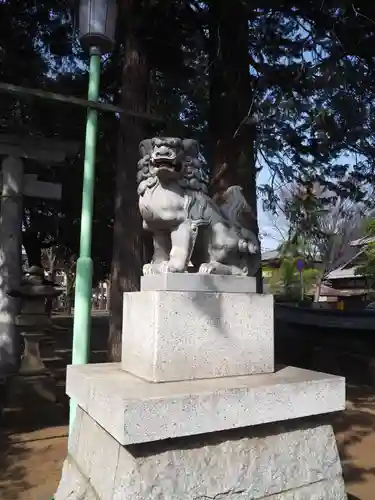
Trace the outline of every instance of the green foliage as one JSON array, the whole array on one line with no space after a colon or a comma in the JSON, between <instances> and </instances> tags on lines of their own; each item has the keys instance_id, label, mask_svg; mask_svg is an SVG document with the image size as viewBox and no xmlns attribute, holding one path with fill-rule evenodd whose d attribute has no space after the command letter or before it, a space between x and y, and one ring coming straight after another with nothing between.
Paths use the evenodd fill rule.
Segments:
<instances>
[{"instance_id":1,"label":"green foliage","mask_svg":"<svg viewBox=\"0 0 375 500\"><path fill-rule=\"evenodd\" d=\"M311 292L313 288L318 282L321 276L321 270L317 268L312 268L308 269L303 270L303 276L305 291L308 292L312 293Z\"/></svg>"},{"instance_id":2,"label":"green foliage","mask_svg":"<svg viewBox=\"0 0 375 500\"><path fill-rule=\"evenodd\" d=\"M341 196L372 201L364 181L372 175L373 133L373 90L372 73L373 63L364 47L360 29L371 39L374 35L370 12L366 15L367 5L347 6L341 2L318 5L308 2L294 6L269 2L263 12L267 11L268 16L259 16L254 32L263 48L263 58L254 56L254 70L260 81L263 97L259 114L260 132L258 136L259 150L262 160L282 183L297 181L298 183L317 180ZM265 187L264 192L271 208L275 206L273 185ZM349 152L355 155L356 168L351 168L343 155ZM269 28L260 29L261 24L270 15Z\"/></svg>"},{"instance_id":3,"label":"green foliage","mask_svg":"<svg viewBox=\"0 0 375 500\"><path fill-rule=\"evenodd\" d=\"M302 286L300 274L297 269L296 264L298 258L294 257L285 257L282 261L279 269L273 269L269 283L271 292L277 295L281 295L287 299L297 301L301 300L302 294L301 286ZM318 282L320 275L319 269L305 268L302 273L304 294L311 293L313 286Z\"/></svg>"},{"instance_id":4,"label":"green foliage","mask_svg":"<svg viewBox=\"0 0 375 500\"><path fill-rule=\"evenodd\" d=\"M350 200L339 198L326 190L318 183L300 185L291 184L281 198L283 203L279 205L288 223L288 238L281 248L288 255L302 255L311 260L316 260L320 262L319 266L322 280L332 270L344 264L354 257L357 252L356 248L351 246L350 242L359 238L363 237L368 212L363 204L353 203Z\"/></svg>"},{"instance_id":5,"label":"green foliage","mask_svg":"<svg viewBox=\"0 0 375 500\"><path fill-rule=\"evenodd\" d=\"M279 247L280 257L281 263L279 269L274 269L271 274L270 285L271 292L277 295L281 295L289 300L300 301L303 295L307 293L311 293L313 286L319 281L321 274L321 270L309 267L311 258L308 245L303 236L296 231L290 231L290 238L283 242ZM297 268L297 262L301 258L305 264L302 274L302 283L301 276Z\"/></svg>"}]
</instances>

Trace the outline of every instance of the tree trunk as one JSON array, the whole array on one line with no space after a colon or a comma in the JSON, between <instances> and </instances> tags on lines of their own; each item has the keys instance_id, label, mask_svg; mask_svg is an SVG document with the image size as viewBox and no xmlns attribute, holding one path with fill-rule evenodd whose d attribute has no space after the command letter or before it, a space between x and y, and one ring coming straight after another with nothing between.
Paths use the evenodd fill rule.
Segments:
<instances>
[{"instance_id":1,"label":"tree trunk","mask_svg":"<svg viewBox=\"0 0 375 500\"><path fill-rule=\"evenodd\" d=\"M48 258L49 264L48 279L53 282L55 282L56 278L56 272L55 265L56 257ZM45 311L48 316L51 316L54 305L56 299L54 299L50 297L49 296L46 300L45 307Z\"/></svg>"},{"instance_id":2,"label":"tree trunk","mask_svg":"<svg viewBox=\"0 0 375 500\"><path fill-rule=\"evenodd\" d=\"M70 268L65 269L66 277L66 292L65 309L65 313L71 316L74 299L74 293L75 275ZM72 263L69 264L72 265Z\"/></svg>"},{"instance_id":3,"label":"tree trunk","mask_svg":"<svg viewBox=\"0 0 375 500\"><path fill-rule=\"evenodd\" d=\"M73 298L72 294L68 294L70 295L66 295L65 306L65 312L67 315L71 315L72 314Z\"/></svg>"},{"instance_id":4,"label":"tree trunk","mask_svg":"<svg viewBox=\"0 0 375 500\"><path fill-rule=\"evenodd\" d=\"M108 356L110 361L119 361L121 356L122 317L123 297L124 292L135 291L139 290L143 251L142 226L138 206L137 186L136 175L139 156L139 142L144 139L147 132L145 122L128 116L122 116L121 120L118 145L115 206L114 239L111 276L110 325ZM122 74L122 85L121 106L125 109L146 112L150 79L149 70L137 33L137 27L136 2L128 0L125 4L124 11L127 25L124 34L126 39L125 52Z\"/></svg>"},{"instance_id":5,"label":"tree trunk","mask_svg":"<svg viewBox=\"0 0 375 500\"><path fill-rule=\"evenodd\" d=\"M99 292L100 296L99 301L99 310L103 311L104 309L105 311L105 290L104 283L101 281L99 285Z\"/></svg>"},{"instance_id":6,"label":"tree trunk","mask_svg":"<svg viewBox=\"0 0 375 500\"><path fill-rule=\"evenodd\" d=\"M252 209L253 217L251 228L259 240L259 231L257 219L256 168L255 142L256 134L255 124L250 121L254 110L253 102L254 97L249 70L248 21L246 6L241 0L216 0L211 2L210 69L210 114L209 118L210 140L210 155L213 166L213 180L212 187L217 199L231 185L236 184L241 186L245 197ZM260 271L257 277L257 290L262 292L262 276Z\"/></svg>"},{"instance_id":7,"label":"tree trunk","mask_svg":"<svg viewBox=\"0 0 375 500\"><path fill-rule=\"evenodd\" d=\"M37 232L31 230L27 230L22 233L22 243L24 247L27 256L28 262L29 267L35 266L38 267L42 267L42 252L41 254L42 245L37 233Z\"/></svg>"},{"instance_id":8,"label":"tree trunk","mask_svg":"<svg viewBox=\"0 0 375 500\"><path fill-rule=\"evenodd\" d=\"M108 311L110 310L111 298L111 280L106 280L106 310Z\"/></svg>"}]
</instances>

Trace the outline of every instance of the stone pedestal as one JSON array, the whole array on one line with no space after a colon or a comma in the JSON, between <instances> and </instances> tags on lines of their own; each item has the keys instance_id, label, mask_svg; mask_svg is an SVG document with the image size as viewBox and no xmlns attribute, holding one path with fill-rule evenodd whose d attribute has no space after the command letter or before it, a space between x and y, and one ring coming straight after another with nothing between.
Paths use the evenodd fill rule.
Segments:
<instances>
[{"instance_id":1,"label":"stone pedestal","mask_svg":"<svg viewBox=\"0 0 375 500\"><path fill-rule=\"evenodd\" d=\"M310 420L313 416L345 409L345 382L343 378L291 367L275 368L273 358L272 297L244 291L247 278L239 278L239 291L223 289L226 281L208 287L203 276L189 282L178 276L149 277L141 283L147 290L126 294L124 302L123 358L121 364L88 365L68 367L67 392L79 406L70 437L68 454L55 500L160 500L193 500L207 498L241 500L261 499L274 500L345 500L346 496L337 448L331 426L317 424ZM226 277L228 287L234 287L230 277ZM189 289L192 283L199 291Z\"/></svg>"},{"instance_id":2,"label":"stone pedestal","mask_svg":"<svg viewBox=\"0 0 375 500\"><path fill-rule=\"evenodd\" d=\"M155 277L153 291L132 292L124 294L123 323L122 369L149 381L157 382L176 381L266 373L274 372L273 305L273 296L253 293L246 293L242 290L252 289L253 278L218 276L222 280L210 281L206 275L187 275L186 285L182 275L171 275L168 279L160 280L161 276L148 276L145 282L149 285ZM193 276L195 285L199 291L193 291L187 287ZM170 285L171 290L166 290L166 284ZM178 290L179 281L183 291ZM238 292L228 291L238 288Z\"/></svg>"},{"instance_id":3,"label":"stone pedestal","mask_svg":"<svg viewBox=\"0 0 375 500\"><path fill-rule=\"evenodd\" d=\"M40 342L44 337L44 335L37 332L22 332L21 335L24 339L25 344L24 353L21 362L19 373L21 375L34 375L47 374L48 371L42 360L40 352Z\"/></svg>"},{"instance_id":4,"label":"stone pedestal","mask_svg":"<svg viewBox=\"0 0 375 500\"><path fill-rule=\"evenodd\" d=\"M216 498L242 500L258 499L271 500L342 500L346 495L334 435L331 426L297 421L289 424L274 424L206 434L194 437L127 446L122 446L84 411L79 408L75 429L70 439L68 459L64 463L63 476L56 498L121 500L136 499L171 499L175 500L212 499ZM69 497L74 485L74 496Z\"/></svg>"}]
</instances>

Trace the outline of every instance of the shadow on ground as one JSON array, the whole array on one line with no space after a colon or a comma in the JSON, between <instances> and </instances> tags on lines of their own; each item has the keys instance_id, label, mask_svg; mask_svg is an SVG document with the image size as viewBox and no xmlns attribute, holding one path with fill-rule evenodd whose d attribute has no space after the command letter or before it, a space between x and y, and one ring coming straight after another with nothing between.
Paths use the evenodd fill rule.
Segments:
<instances>
[{"instance_id":1,"label":"shadow on ground","mask_svg":"<svg viewBox=\"0 0 375 500\"><path fill-rule=\"evenodd\" d=\"M20 465L20 458L26 459L28 455L28 451L24 449L23 445L13 444L8 436L5 432L0 434L0 496L2 500L14 500L18 498L19 493L28 489L30 485L25 479L26 473L24 465Z\"/></svg>"},{"instance_id":2,"label":"shadow on ground","mask_svg":"<svg viewBox=\"0 0 375 500\"><path fill-rule=\"evenodd\" d=\"M46 401L39 397L33 392L29 393L14 391L14 385L11 385L12 396L7 398L8 404L4 411L0 429L0 500L46 500L51 498L50 488L46 484L54 474L49 469L54 467L54 462L60 466L62 452L57 450L55 437L60 440L60 449L66 450L67 422L66 413L61 405L55 402ZM36 487L41 494L28 497L28 492Z\"/></svg>"},{"instance_id":3,"label":"shadow on ground","mask_svg":"<svg viewBox=\"0 0 375 500\"><path fill-rule=\"evenodd\" d=\"M336 415L333 420L333 424L340 452L345 480L349 493L351 493L360 500L371 500L374 495L373 493L375 486L375 390L369 387L347 385L347 410Z\"/></svg>"},{"instance_id":4,"label":"shadow on ground","mask_svg":"<svg viewBox=\"0 0 375 500\"><path fill-rule=\"evenodd\" d=\"M38 429L20 432L13 430L1 430L0 435L0 500L50 500L56 490L60 477L62 461L66 454L67 434L67 427L43 427L39 424Z\"/></svg>"},{"instance_id":5,"label":"shadow on ground","mask_svg":"<svg viewBox=\"0 0 375 500\"><path fill-rule=\"evenodd\" d=\"M68 429L69 401L65 393L66 366L71 363L72 349L72 333L73 323L71 317L55 317L54 322L60 329L49 333L50 340L41 344L41 355L51 374L48 378L38 377L33 380L17 377L7 384L6 406L0 428L0 500L50 500L59 482L62 463L66 455ZM93 316L91 343L92 352L90 362L97 363L106 361L106 353L108 333L108 316ZM46 396L53 395L55 400L48 399Z\"/></svg>"},{"instance_id":6,"label":"shadow on ground","mask_svg":"<svg viewBox=\"0 0 375 500\"><path fill-rule=\"evenodd\" d=\"M61 455L65 454L66 444L68 414L66 409L60 402L47 400L36 391L34 387L40 385L40 380L25 384L23 379L19 377L9 382L7 388L6 403L0 428L0 500L46 500L51 498L51 489L48 484L53 476L54 463L58 463L58 468L61 468ZM28 495L33 489L37 491L37 495Z\"/></svg>"},{"instance_id":7,"label":"shadow on ground","mask_svg":"<svg viewBox=\"0 0 375 500\"><path fill-rule=\"evenodd\" d=\"M374 500L375 481L375 391L371 387L347 385L347 409L343 412L317 417L318 422L332 425L335 433L343 470L343 474L348 495L348 500Z\"/></svg>"}]
</instances>

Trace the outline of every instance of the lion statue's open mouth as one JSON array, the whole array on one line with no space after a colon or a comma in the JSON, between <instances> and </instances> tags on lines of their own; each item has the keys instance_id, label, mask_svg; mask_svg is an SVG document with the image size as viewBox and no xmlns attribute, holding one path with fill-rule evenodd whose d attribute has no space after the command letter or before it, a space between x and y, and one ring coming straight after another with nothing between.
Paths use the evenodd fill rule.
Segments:
<instances>
[{"instance_id":1,"label":"lion statue's open mouth","mask_svg":"<svg viewBox=\"0 0 375 500\"><path fill-rule=\"evenodd\" d=\"M172 138L172 140L167 140L163 138L153 138L153 149L150 158L150 165L153 175L157 176L162 181L181 177L183 169L183 160L184 156L183 142L177 138Z\"/></svg>"},{"instance_id":2,"label":"lion statue's open mouth","mask_svg":"<svg viewBox=\"0 0 375 500\"><path fill-rule=\"evenodd\" d=\"M170 162L168 158L162 158L164 159L151 160L151 165L154 169L154 171L159 171L166 170L172 172L181 172L183 168L183 166L181 162L171 161Z\"/></svg>"}]
</instances>

